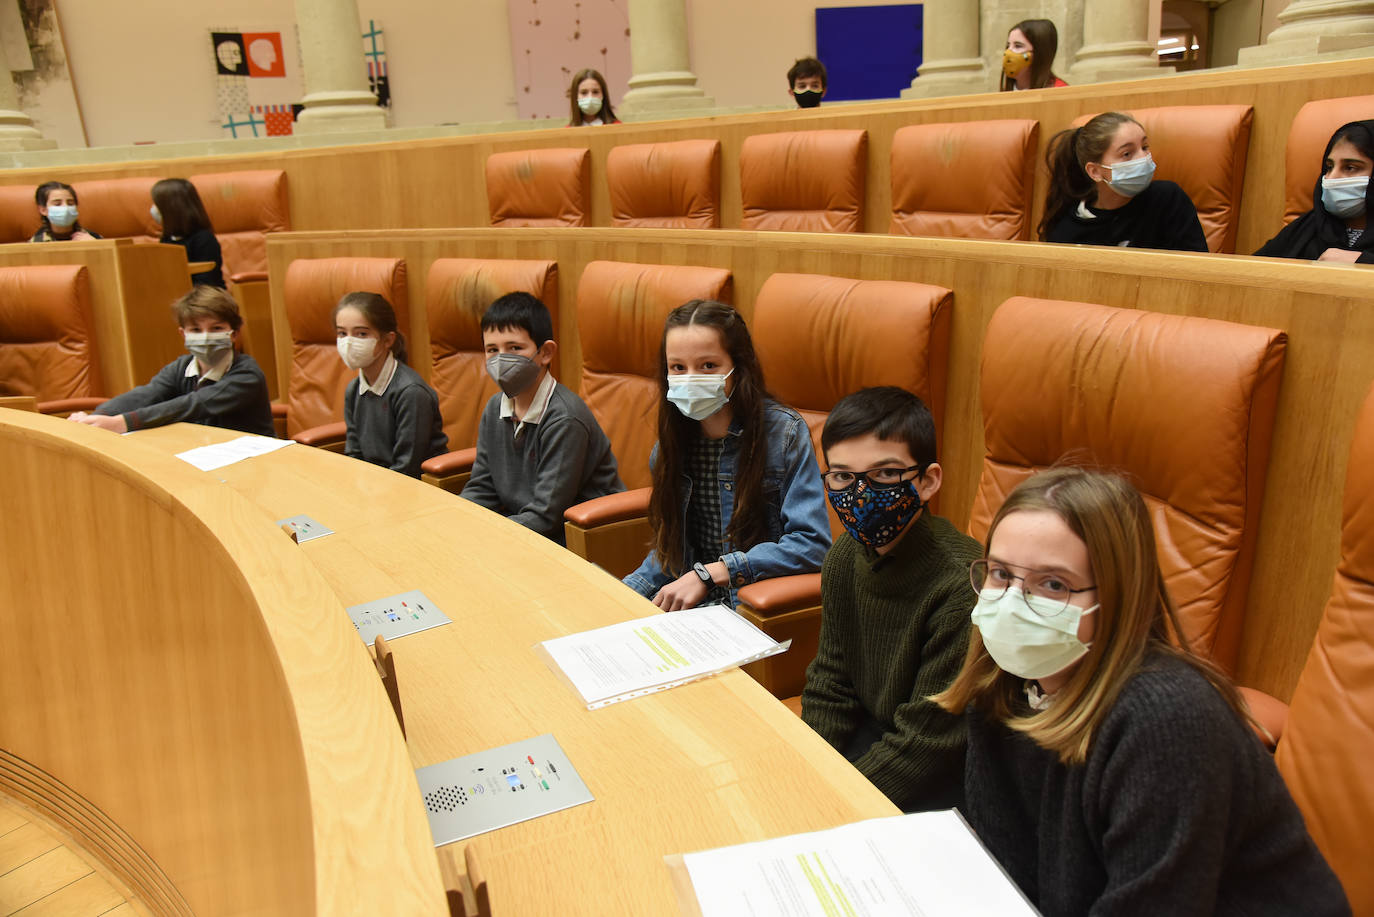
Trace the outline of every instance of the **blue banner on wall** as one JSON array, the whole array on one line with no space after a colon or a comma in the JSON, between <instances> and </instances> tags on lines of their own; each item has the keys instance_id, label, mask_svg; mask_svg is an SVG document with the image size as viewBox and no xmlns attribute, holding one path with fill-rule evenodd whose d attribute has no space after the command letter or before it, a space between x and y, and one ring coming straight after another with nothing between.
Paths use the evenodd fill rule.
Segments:
<instances>
[{"instance_id":1,"label":"blue banner on wall","mask_svg":"<svg viewBox=\"0 0 1374 917\"><path fill-rule=\"evenodd\" d=\"M910 86L922 61L923 9L921 3L865 7L817 8L815 12L817 56L827 69L826 101L834 101L897 98L902 90Z\"/></svg>"}]
</instances>

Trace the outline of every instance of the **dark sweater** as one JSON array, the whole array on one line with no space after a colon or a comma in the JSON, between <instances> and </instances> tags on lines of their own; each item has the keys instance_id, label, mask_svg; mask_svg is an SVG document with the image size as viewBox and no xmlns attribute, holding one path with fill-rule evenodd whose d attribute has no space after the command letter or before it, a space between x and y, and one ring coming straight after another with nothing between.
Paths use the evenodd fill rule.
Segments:
<instances>
[{"instance_id":1,"label":"dark sweater","mask_svg":"<svg viewBox=\"0 0 1374 917\"><path fill-rule=\"evenodd\" d=\"M538 424L526 424L518 440L514 435L516 420L500 418L502 395L498 393L488 401L479 423L477 452L471 476L460 496L506 516L561 545L565 544L563 513L571 506L589 499L625 490L607 437L582 399L557 382Z\"/></svg>"},{"instance_id":2,"label":"dark sweater","mask_svg":"<svg viewBox=\"0 0 1374 917\"><path fill-rule=\"evenodd\" d=\"M948 687L961 667L967 647L971 610L976 598L969 583L968 565L982 555L979 543L957 531L947 520L923 512L889 554L881 557L843 533L828 553L822 569L822 621L818 652L809 668L802 698L803 719L904 811L950 808L961 801L965 730L962 718L945 712L926 698Z\"/></svg>"},{"instance_id":3,"label":"dark sweater","mask_svg":"<svg viewBox=\"0 0 1374 917\"><path fill-rule=\"evenodd\" d=\"M1020 888L1046 917L1126 915L1347 915L1351 912L1338 881L1316 848L1271 758L1250 730L1195 668L1173 657L1156 657L1128 681L1093 741L1085 765L1064 767L1053 753L973 710L969 710L965 811L974 830Z\"/></svg>"},{"instance_id":4,"label":"dark sweater","mask_svg":"<svg viewBox=\"0 0 1374 917\"><path fill-rule=\"evenodd\" d=\"M1089 206L1090 219L1079 215L1076 201L1063 211L1052 224L1046 236L1047 242L1204 252L1208 251L1207 242L1193 204L1184 191L1173 182L1156 180L1119 209L1104 210Z\"/></svg>"},{"instance_id":5,"label":"dark sweater","mask_svg":"<svg viewBox=\"0 0 1374 917\"><path fill-rule=\"evenodd\" d=\"M345 454L417 478L425 461L448 450L436 392L407 364L396 362L394 373L384 393L379 396L370 392L359 397L359 379L355 376L346 387L344 414L346 426Z\"/></svg>"},{"instance_id":6,"label":"dark sweater","mask_svg":"<svg viewBox=\"0 0 1374 917\"><path fill-rule=\"evenodd\" d=\"M179 422L191 422L267 436L275 436L266 381L261 370L251 356L236 352L232 362L220 380L196 387L200 377L188 377L185 370L193 357L189 354L180 357L160 370L148 384L137 387L100 405L93 413L112 416L123 414L129 430L159 426Z\"/></svg>"},{"instance_id":7,"label":"dark sweater","mask_svg":"<svg viewBox=\"0 0 1374 917\"><path fill-rule=\"evenodd\" d=\"M213 267L207 271L191 275L192 285L206 285L224 289L226 285L222 272L222 250L219 242L212 229L201 229L183 239L164 234L160 241L165 244L175 244L183 246L186 250L188 263L197 262L213 262Z\"/></svg>"}]
</instances>

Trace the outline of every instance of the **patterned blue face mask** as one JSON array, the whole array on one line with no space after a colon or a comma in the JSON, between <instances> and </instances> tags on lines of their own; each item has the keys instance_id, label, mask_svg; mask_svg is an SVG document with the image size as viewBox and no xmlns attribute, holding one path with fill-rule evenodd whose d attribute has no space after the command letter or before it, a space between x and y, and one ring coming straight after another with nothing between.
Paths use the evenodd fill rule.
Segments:
<instances>
[{"instance_id":1,"label":"patterned blue face mask","mask_svg":"<svg viewBox=\"0 0 1374 917\"><path fill-rule=\"evenodd\" d=\"M827 495L830 503L848 533L861 544L876 550L892 543L915 517L923 505L914 480L904 480L889 486L874 486L865 476L859 476L849 488L841 490L827 489Z\"/></svg>"}]
</instances>

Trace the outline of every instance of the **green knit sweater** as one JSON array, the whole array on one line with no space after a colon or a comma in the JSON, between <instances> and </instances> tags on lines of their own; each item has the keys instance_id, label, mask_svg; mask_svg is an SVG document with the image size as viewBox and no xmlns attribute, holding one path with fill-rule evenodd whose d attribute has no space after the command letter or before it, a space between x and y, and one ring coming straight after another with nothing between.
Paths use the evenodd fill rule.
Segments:
<instances>
[{"instance_id":1,"label":"green knit sweater","mask_svg":"<svg viewBox=\"0 0 1374 917\"><path fill-rule=\"evenodd\" d=\"M881 557L846 534L837 539L822 568L822 620L818 653L808 669L802 700L803 720L852 762L858 770L905 812L948 807L961 803L966 732L962 718L946 713L926 698L949 687L962 664L967 647L971 608L976 598L968 582L968 565L982 555L981 546L940 517L922 513L890 553Z\"/></svg>"}]
</instances>

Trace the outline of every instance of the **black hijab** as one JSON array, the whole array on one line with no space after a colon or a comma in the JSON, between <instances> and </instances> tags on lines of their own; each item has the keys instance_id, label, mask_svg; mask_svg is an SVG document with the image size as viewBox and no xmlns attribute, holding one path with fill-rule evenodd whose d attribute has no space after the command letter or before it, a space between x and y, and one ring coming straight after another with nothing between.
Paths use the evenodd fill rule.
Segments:
<instances>
[{"instance_id":1,"label":"black hijab","mask_svg":"<svg viewBox=\"0 0 1374 917\"><path fill-rule=\"evenodd\" d=\"M1313 191L1313 208L1295 220L1257 251L1255 255L1315 260L1328 248L1361 251L1360 263L1374 262L1374 226L1369 223L1359 239L1353 246L1349 243L1345 221L1327 212L1322 201L1322 183L1320 175ZM1339 138L1350 140L1364 155L1374 158L1374 119L1346 123L1334 132L1323 154L1323 164ZM1374 215L1374 180L1366 190L1366 219Z\"/></svg>"}]
</instances>

